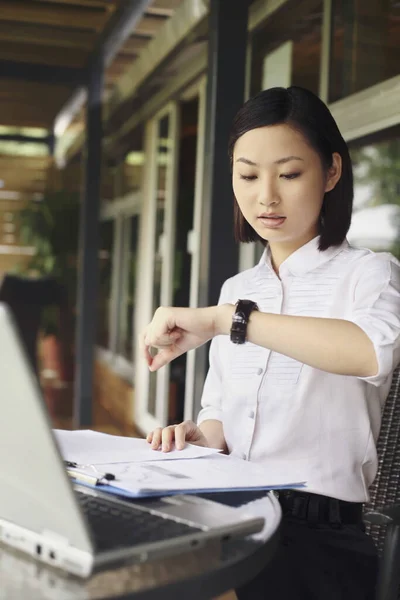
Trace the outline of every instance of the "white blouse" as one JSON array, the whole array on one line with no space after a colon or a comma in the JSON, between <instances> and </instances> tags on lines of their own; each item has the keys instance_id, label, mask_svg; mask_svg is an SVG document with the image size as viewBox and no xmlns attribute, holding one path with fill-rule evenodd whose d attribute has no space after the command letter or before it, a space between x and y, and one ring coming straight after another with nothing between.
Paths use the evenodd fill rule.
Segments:
<instances>
[{"instance_id":1,"label":"white blouse","mask_svg":"<svg viewBox=\"0 0 400 600\"><path fill-rule=\"evenodd\" d=\"M349 501L364 502L370 498L368 490L377 472L376 442L381 424L381 411L390 387L393 371L400 360L400 264L390 253L375 253L367 249L354 248L346 241L340 246L319 252L317 237L296 251L281 264L278 277L272 268L268 248L264 253L258 265L227 280L221 290L220 303L235 303L240 297L256 301L261 312L351 320L364 330L374 344L379 366L378 374L366 378L333 374L308 366L288 357L250 343L239 345L232 344L227 336L217 336L212 342L210 352L210 367L204 388L198 422L213 418L222 422L229 452L244 459L264 464L267 483L285 480L289 482L306 481L308 491Z\"/></svg>"}]
</instances>

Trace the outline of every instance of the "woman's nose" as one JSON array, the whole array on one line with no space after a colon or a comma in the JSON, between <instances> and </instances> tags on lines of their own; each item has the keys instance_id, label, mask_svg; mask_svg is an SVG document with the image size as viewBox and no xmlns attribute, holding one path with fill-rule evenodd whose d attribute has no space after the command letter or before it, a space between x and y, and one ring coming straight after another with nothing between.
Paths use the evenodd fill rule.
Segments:
<instances>
[{"instance_id":1,"label":"woman's nose","mask_svg":"<svg viewBox=\"0 0 400 600\"><path fill-rule=\"evenodd\" d=\"M280 199L277 191L275 187L271 181L267 181L260 187L260 191L258 199L259 204L267 207L275 205L279 203Z\"/></svg>"}]
</instances>

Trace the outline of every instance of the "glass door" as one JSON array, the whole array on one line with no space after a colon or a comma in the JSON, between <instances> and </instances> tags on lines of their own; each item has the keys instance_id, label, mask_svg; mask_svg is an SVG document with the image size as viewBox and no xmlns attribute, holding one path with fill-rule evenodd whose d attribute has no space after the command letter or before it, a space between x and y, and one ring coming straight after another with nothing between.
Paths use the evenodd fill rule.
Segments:
<instances>
[{"instance_id":1,"label":"glass door","mask_svg":"<svg viewBox=\"0 0 400 600\"><path fill-rule=\"evenodd\" d=\"M178 131L178 113L176 103L171 103L148 124L146 136L146 181L144 190L143 209L140 231L137 288L137 316L135 330L140 331L147 325L158 307L171 305L173 296L175 220ZM167 426L168 417L170 366L166 366L154 374L149 371L142 356L137 352L135 376L135 419L140 428L147 432L157 426Z\"/></svg>"},{"instance_id":2,"label":"glass door","mask_svg":"<svg viewBox=\"0 0 400 600\"><path fill-rule=\"evenodd\" d=\"M203 193L204 167L205 118L206 114L206 78L202 78L199 82L197 93L198 96L197 139L195 174L194 204L193 211L193 225L187 236L187 249L191 257L189 307L198 307L199 285L201 229ZM196 418L194 402L196 349L187 353L186 360L185 388L184 393L184 405L183 418L192 420Z\"/></svg>"}]
</instances>

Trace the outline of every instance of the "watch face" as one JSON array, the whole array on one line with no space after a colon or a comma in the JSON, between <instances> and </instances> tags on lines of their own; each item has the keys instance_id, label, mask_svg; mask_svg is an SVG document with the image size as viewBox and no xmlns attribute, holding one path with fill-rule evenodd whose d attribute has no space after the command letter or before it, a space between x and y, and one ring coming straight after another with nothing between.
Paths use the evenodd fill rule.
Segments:
<instances>
[{"instance_id":1,"label":"watch face","mask_svg":"<svg viewBox=\"0 0 400 600\"><path fill-rule=\"evenodd\" d=\"M241 313L235 313L232 317L232 321L237 323L241 323L246 324L246 320L244 315Z\"/></svg>"}]
</instances>

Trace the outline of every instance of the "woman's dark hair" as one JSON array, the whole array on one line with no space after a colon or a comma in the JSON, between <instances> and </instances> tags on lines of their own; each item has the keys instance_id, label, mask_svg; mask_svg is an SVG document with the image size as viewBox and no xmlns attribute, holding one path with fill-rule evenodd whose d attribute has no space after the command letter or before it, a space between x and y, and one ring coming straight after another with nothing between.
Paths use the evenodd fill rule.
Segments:
<instances>
[{"instance_id":1,"label":"woman's dark hair","mask_svg":"<svg viewBox=\"0 0 400 600\"><path fill-rule=\"evenodd\" d=\"M242 135L251 130L262 127L280 124L286 124L301 132L310 145L319 155L323 168L327 171L332 165L332 154L336 152L342 157L342 174L334 189L325 194L319 220L320 250L339 245L343 242L350 227L353 201L353 181L352 166L348 148L328 108L315 94L301 87L292 86L288 88L274 87L261 92L246 102L238 112L234 120L229 143L229 156L232 169L233 163L233 153L236 142ZM261 238L244 218L235 199L234 208L234 227L236 240L242 242L260 241L265 244L265 240Z\"/></svg>"}]
</instances>

